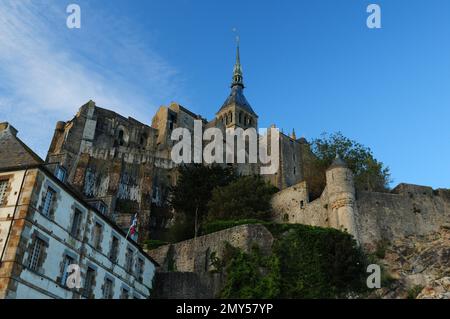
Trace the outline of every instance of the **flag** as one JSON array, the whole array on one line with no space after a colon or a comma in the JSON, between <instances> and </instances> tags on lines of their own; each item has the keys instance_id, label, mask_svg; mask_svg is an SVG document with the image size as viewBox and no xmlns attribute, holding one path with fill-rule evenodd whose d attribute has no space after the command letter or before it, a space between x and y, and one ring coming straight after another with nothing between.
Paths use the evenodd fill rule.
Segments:
<instances>
[{"instance_id":1,"label":"flag","mask_svg":"<svg viewBox=\"0 0 450 319\"><path fill-rule=\"evenodd\" d=\"M136 232L137 224L137 212L134 216L133 220L132 221L126 237L127 239L129 235L133 236Z\"/></svg>"}]
</instances>

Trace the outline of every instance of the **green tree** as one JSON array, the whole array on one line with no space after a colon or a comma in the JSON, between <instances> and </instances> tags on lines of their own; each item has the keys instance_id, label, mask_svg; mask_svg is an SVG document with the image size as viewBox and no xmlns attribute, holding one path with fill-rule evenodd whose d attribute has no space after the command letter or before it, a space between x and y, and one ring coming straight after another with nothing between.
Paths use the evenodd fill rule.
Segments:
<instances>
[{"instance_id":1,"label":"green tree","mask_svg":"<svg viewBox=\"0 0 450 319\"><path fill-rule=\"evenodd\" d=\"M323 133L320 138L314 139L311 144L311 149L315 157L309 165L316 172L315 177L311 176L309 183L313 192L313 197L317 197L319 189L322 191L325 185L325 171L331 164L338 153L345 161L354 174L355 187L360 190L384 192L389 190L390 176L389 168L379 161L375 159L371 150L363 145L344 136L339 132L331 134Z\"/></svg>"},{"instance_id":2,"label":"green tree","mask_svg":"<svg viewBox=\"0 0 450 319\"><path fill-rule=\"evenodd\" d=\"M251 218L264 220L270 216L271 208L270 201L274 193L277 192L277 188L272 185L259 176L241 176L238 179L226 186L214 189L211 200L208 204L209 211L208 214L208 220L223 220Z\"/></svg>"},{"instance_id":3,"label":"green tree","mask_svg":"<svg viewBox=\"0 0 450 319\"><path fill-rule=\"evenodd\" d=\"M178 213L182 213L184 216L178 216L178 220L174 228L175 228L182 238L175 239L185 239L195 237L197 234L199 226L207 212L207 204L211 198L211 194L214 188L227 185L231 182L236 179L236 174L233 168L229 167L222 167L218 165L207 166L199 164L192 164L179 167L179 176L177 181L177 185L170 190L170 197L169 202L171 207Z\"/></svg>"}]
</instances>

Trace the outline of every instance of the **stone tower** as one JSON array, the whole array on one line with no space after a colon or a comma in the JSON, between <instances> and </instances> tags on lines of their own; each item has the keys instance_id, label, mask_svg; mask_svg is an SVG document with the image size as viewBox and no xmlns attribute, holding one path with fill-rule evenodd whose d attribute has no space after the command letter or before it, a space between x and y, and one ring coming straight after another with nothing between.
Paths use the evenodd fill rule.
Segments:
<instances>
[{"instance_id":1,"label":"stone tower","mask_svg":"<svg viewBox=\"0 0 450 319\"><path fill-rule=\"evenodd\" d=\"M356 208L355 203L355 190L352 171L348 168L346 164L338 154L330 167L326 172L326 178L328 198L328 202L329 222L331 227L345 231L357 238L357 235L355 223L355 212Z\"/></svg>"},{"instance_id":2,"label":"stone tower","mask_svg":"<svg viewBox=\"0 0 450 319\"><path fill-rule=\"evenodd\" d=\"M246 99L243 93L244 88L242 68L240 62L239 41L237 44L236 59L235 65L233 70L233 74L230 94L222 106L216 114L216 119L224 124L225 128L235 128L239 127L245 129L251 127L257 128L257 121L258 117Z\"/></svg>"}]
</instances>

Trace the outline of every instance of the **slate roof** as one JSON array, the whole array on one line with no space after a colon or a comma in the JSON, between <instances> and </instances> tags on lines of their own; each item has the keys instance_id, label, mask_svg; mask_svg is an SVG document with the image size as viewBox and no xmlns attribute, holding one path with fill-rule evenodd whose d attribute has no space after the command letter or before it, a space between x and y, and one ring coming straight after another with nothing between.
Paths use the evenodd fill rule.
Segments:
<instances>
[{"instance_id":1,"label":"slate roof","mask_svg":"<svg viewBox=\"0 0 450 319\"><path fill-rule=\"evenodd\" d=\"M341 157L339 154L337 154L334 160L328 169L330 169L340 167L346 168L348 167L346 163Z\"/></svg>"},{"instance_id":2,"label":"slate roof","mask_svg":"<svg viewBox=\"0 0 450 319\"><path fill-rule=\"evenodd\" d=\"M16 133L15 129L11 127L9 123L2 123L3 130L0 129L0 168L14 167L27 166L45 163L42 159L20 140L15 134Z\"/></svg>"},{"instance_id":3,"label":"slate roof","mask_svg":"<svg viewBox=\"0 0 450 319\"><path fill-rule=\"evenodd\" d=\"M234 104L239 107L253 115L257 116L243 94L243 89L240 85L236 85L232 87L230 95L228 97L220 109L218 113L229 106Z\"/></svg>"}]
</instances>

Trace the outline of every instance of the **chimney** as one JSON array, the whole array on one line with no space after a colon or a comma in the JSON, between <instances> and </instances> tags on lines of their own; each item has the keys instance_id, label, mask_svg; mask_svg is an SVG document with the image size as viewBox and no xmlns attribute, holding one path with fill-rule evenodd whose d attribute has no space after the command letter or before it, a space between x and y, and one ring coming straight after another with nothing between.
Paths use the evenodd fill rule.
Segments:
<instances>
[{"instance_id":1,"label":"chimney","mask_svg":"<svg viewBox=\"0 0 450 319\"><path fill-rule=\"evenodd\" d=\"M1 122L0 125L0 136L3 135L10 133L9 134L9 135L16 136L18 131L9 123L7 122Z\"/></svg>"}]
</instances>

